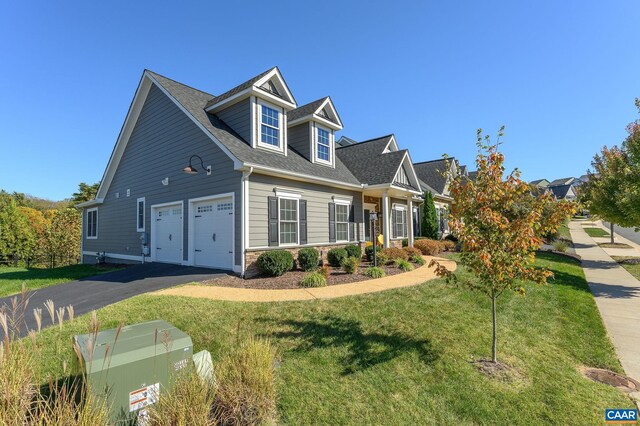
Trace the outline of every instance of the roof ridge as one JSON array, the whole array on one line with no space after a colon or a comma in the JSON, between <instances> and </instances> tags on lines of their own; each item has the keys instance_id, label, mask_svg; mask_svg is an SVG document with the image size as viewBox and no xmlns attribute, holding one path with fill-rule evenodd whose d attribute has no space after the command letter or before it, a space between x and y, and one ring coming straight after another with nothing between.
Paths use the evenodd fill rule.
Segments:
<instances>
[{"instance_id":1,"label":"roof ridge","mask_svg":"<svg viewBox=\"0 0 640 426\"><path fill-rule=\"evenodd\" d=\"M377 141L386 138L394 136L393 132L392 134L387 135L375 138L374 138L359 142L349 145L338 147L335 149L341 149L350 147L357 146L371 142ZM349 139L355 141L355 139L350 138L346 137Z\"/></svg>"},{"instance_id":2,"label":"roof ridge","mask_svg":"<svg viewBox=\"0 0 640 426\"><path fill-rule=\"evenodd\" d=\"M216 97L216 95L214 95L208 92L201 90L189 85L183 83L171 78L151 70L145 68L144 72L148 72L171 81L196 91L200 92L209 96Z\"/></svg>"},{"instance_id":3,"label":"roof ridge","mask_svg":"<svg viewBox=\"0 0 640 426\"><path fill-rule=\"evenodd\" d=\"M415 165L429 163L439 161L454 160L455 160L455 157L446 157L448 158L443 158L418 162L412 163Z\"/></svg>"},{"instance_id":4,"label":"roof ridge","mask_svg":"<svg viewBox=\"0 0 640 426\"><path fill-rule=\"evenodd\" d=\"M213 97L212 100L216 98L222 97L224 95L234 90L239 87L244 85L252 81L256 81L275 69L279 70L277 66L274 66L270 68L247 79L225 91L219 95Z\"/></svg>"},{"instance_id":5,"label":"roof ridge","mask_svg":"<svg viewBox=\"0 0 640 426\"><path fill-rule=\"evenodd\" d=\"M329 96L325 96L320 98L319 98L313 101L305 103L305 104L299 106L293 110L291 111L293 111L312 104L319 101L323 101L328 98L330 98Z\"/></svg>"}]
</instances>

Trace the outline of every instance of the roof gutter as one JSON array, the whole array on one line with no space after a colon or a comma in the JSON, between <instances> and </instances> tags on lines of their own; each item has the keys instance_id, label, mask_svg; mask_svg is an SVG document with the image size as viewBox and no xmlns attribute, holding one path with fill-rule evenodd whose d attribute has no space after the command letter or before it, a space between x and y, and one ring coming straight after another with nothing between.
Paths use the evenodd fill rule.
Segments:
<instances>
[{"instance_id":1,"label":"roof gutter","mask_svg":"<svg viewBox=\"0 0 640 426\"><path fill-rule=\"evenodd\" d=\"M350 184L320 177L286 171L278 169L266 167L250 163L243 163L242 167L235 169L238 170L243 170L246 168L253 168L254 172L261 172L264 174L281 177L290 178L295 177L299 180L306 181L313 183L317 183L320 182L333 185L332 186L349 189L356 189L361 190L365 186L362 184Z\"/></svg>"},{"instance_id":2,"label":"roof gutter","mask_svg":"<svg viewBox=\"0 0 640 426\"><path fill-rule=\"evenodd\" d=\"M81 203L75 205L75 208L81 208L90 207L96 205L102 204L104 202L104 198L97 198L92 200L91 200Z\"/></svg>"}]
</instances>

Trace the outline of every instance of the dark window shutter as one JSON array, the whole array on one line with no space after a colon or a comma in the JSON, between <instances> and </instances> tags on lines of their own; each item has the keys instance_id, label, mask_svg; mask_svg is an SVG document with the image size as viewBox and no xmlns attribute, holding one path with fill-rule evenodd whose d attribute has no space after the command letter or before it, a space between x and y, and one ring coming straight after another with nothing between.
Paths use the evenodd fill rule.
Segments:
<instances>
[{"instance_id":1,"label":"dark window shutter","mask_svg":"<svg viewBox=\"0 0 640 426\"><path fill-rule=\"evenodd\" d=\"M329 212L329 242L336 242L336 236L335 215L335 203L330 203L328 204Z\"/></svg>"},{"instance_id":2,"label":"dark window shutter","mask_svg":"<svg viewBox=\"0 0 640 426\"><path fill-rule=\"evenodd\" d=\"M277 197L268 197L268 246L278 246L278 201Z\"/></svg>"},{"instance_id":3,"label":"dark window shutter","mask_svg":"<svg viewBox=\"0 0 640 426\"><path fill-rule=\"evenodd\" d=\"M397 211L396 209L392 209L391 228L391 237L393 238L397 238L397 232L396 228L397 218Z\"/></svg>"},{"instance_id":4,"label":"dark window shutter","mask_svg":"<svg viewBox=\"0 0 640 426\"><path fill-rule=\"evenodd\" d=\"M351 241L355 241L356 237L355 232L354 213L355 213L353 205L350 205L349 216L349 240Z\"/></svg>"},{"instance_id":5,"label":"dark window shutter","mask_svg":"<svg viewBox=\"0 0 640 426\"><path fill-rule=\"evenodd\" d=\"M299 200L299 236L300 244L307 244L307 200Z\"/></svg>"}]
</instances>

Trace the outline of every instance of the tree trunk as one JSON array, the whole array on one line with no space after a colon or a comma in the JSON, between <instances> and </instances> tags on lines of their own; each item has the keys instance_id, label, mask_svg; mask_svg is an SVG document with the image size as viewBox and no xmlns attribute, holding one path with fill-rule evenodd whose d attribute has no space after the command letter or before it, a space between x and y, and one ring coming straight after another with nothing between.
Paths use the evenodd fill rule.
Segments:
<instances>
[{"instance_id":1,"label":"tree trunk","mask_svg":"<svg viewBox=\"0 0 640 426\"><path fill-rule=\"evenodd\" d=\"M491 296L492 302L492 322L493 326L492 345L492 360L495 364L497 361L497 330L496 307L496 297L495 290L492 290Z\"/></svg>"},{"instance_id":2,"label":"tree trunk","mask_svg":"<svg viewBox=\"0 0 640 426\"><path fill-rule=\"evenodd\" d=\"M613 222L610 222L610 232L611 244L614 244L614 226Z\"/></svg>"}]
</instances>

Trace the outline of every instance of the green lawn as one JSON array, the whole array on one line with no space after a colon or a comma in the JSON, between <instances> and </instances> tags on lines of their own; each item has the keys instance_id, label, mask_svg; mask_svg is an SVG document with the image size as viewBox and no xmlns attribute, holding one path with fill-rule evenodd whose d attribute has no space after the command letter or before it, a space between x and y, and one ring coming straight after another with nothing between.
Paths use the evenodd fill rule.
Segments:
<instances>
[{"instance_id":1,"label":"green lawn","mask_svg":"<svg viewBox=\"0 0 640 426\"><path fill-rule=\"evenodd\" d=\"M625 263L624 260L632 259L636 259L638 258L619 256L612 256L613 259L617 261L617 262L637 279L640 280L640 264L635 264Z\"/></svg>"},{"instance_id":2,"label":"green lawn","mask_svg":"<svg viewBox=\"0 0 640 426\"><path fill-rule=\"evenodd\" d=\"M584 230L589 236L594 237L609 237L610 235L609 233L601 228L594 227L590 228L591 227L585 227Z\"/></svg>"},{"instance_id":3,"label":"green lawn","mask_svg":"<svg viewBox=\"0 0 640 426\"><path fill-rule=\"evenodd\" d=\"M560 238L565 239L570 241L572 240L567 222L558 228L558 233Z\"/></svg>"},{"instance_id":4,"label":"green lawn","mask_svg":"<svg viewBox=\"0 0 640 426\"><path fill-rule=\"evenodd\" d=\"M604 408L633 408L632 401L618 390L583 378L576 368L583 365L621 370L577 261L548 253L539 253L538 264L555 270L556 279L547 287L526 283L527 295L505 294L498 303L499 358L515 368L520 376L510 381L494 381L479 373L470 361L490 355L491 320L489 298L470 291L451 287L439 279L419 286L374 294L329 300L277 303L235 303L166 296L142 295L102 309L98 312L104 328L116 327L121 318L130 323L162 318L191 334L196 351L207 348L217 360L238 340L238 334L269 337L279 350L282 363L277 372L280 422L289 424L602 424ZM54 347L67 348L72 334L86 332L88 317L84 316L60 330L47 329L42 337L49 344L38 355L42 366L41 377L62 375L62 362L72 357L70 348L57 353Z\"/></svg>"},{"instance_id":5,"label":"green lawn","mask_svg":"<svg viewBox=\"0 0 640 426\"><path fill-rule=\"evenodd\" d=\"M14 294L20 292L22 288L22 284L26 283L29 290L34 290L65 282L96 275L114 269L105 266L85 265L78 264L50 269L40 268L0 267L0 297Z\"/></svg>"}]
</instances>

